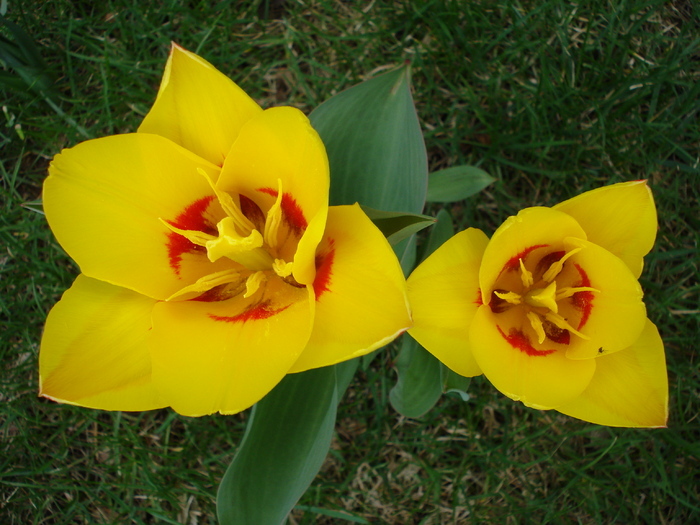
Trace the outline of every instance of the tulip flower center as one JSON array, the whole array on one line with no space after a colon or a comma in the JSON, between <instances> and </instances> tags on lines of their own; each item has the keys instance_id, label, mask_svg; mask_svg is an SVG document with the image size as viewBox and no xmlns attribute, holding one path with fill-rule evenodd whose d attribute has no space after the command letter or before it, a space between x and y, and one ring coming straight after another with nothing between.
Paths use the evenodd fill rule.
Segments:
<instances>
[{"instance_id":1,"label":"tulip flower center","mask_svg":"<svg viewBox=\"0 0 700 525\"><path fill-rule=\"evenodd\" d=\"M213 272L175 293L169 300L185 296L207 301L227 299L242 293L244 298L252 296L271 278L279 278L289 285L300 287L293 276L293 259L298 242L306 226L303 216L298 209L293 208L294 201L282 191L281 181L278 181L278 189L264 188L258 191L276 198L265 214L253 200L244 195L239 195L238 202L230 195L211 184L224 215L214 224L207 224L203 212L199 210L199 221L194 221L196 227L179 228L177 222L160 220L176 238L183 238L194 251L204 252L211 264L224 259L230 262L229 269ZM289 218L294 212L298 216Z\"/></svg>"},{"instance_id":2,"label":"tulip flower center","mask_svg":"<svg viewBox=\"0 0 700 525\"><path fill-rule=\"evenodd\" d=\"M569 259L583 248L575 248L568 251L551 251L544 253L546 246L537 246L526 250L512 259L505 265L496 282L489 305L509 329L504 331L499 324L500 332L529 345L534 340L541 345L547 341L568 345L572 334L582 339L590 338L580 331L588 319L592 305L593 294L600 291L591 286L585 271Z\"/></svg>"}]
</instances>

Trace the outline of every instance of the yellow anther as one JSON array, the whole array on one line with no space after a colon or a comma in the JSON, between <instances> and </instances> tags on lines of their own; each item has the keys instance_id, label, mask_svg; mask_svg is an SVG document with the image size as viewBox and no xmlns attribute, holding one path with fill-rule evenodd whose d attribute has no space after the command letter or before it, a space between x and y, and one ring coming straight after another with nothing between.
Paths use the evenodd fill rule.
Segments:
<instances>
[{"instance_id":1,"label":"yellow anther","mask_svg":"<svg viewBox=\"0 0 700 525\"><path fill-rule=\"evenodd\" d=\"M207 173L201 168L197 168L198 173L204 177L208 182L210 186L217 196L218 200L224 211L234 222L234 223L238 228L241 235L245 236L249 235L251 231L255 229L254 225L242 212L234 200L228 193L218 189Z\"/></svg>"},{"instance_id":2,"label":"yellow anther","mask_svg":"<svg viewBox=\"0 0 700 525\"><path fill-rule=\"evenodd\" d=\"M528 288L534 284L533 276L531 272L525 268L522 258L520 257L519 262L521 273L521 280L525 288Z\"/></svg>"},{"instance_id":3,"label":"yellow anther","mask_svg":"<svg viewBox=\"0 0 700 525\"><path fill-rule=\"evenodd\" d=\"M557 314L548 311L545 315L545 319L549 321L557 327L561 329L567 330L577 336L585 340L590 340L590 337L583 334L572 327L564 318Z\"/></svg>"},{"instance_id":4,"label":"yellow anther","mask_svg":"<svg viewBox=\"0 0 700 525\"><path fill-rule=\"evenodd\" d=\"M167 302L191 293L198 295L208 291L217 286L234 282L241 280L241 276L239 271L231 269L213 273L200 278L194 283L183 288L166 299Z\"/></svg>"},{"instance_id":5,"label":"yellow anther","mask_svg":"<svg viewBox=\"0 0 700 525\"><path fill-rule=\"evenodd\" d=\"M572 296L576 293L583 292L592 292L599 293L601 292L597 289L589 287L564 287L557 291L556 299L557 301L568 298Z\"/></svg>"},{"instance_id":6,"label":"yellow anther","mask_svg":"<svg viewBox=\"0 0 700 525\"><path fill-rule=\"evenodd\" d=\"M274 204L268 211L264 230L264 239L268 246L275 249L278 245L278 233L280 225L282 221L282 212L281 205L283 196L281 179L278 179L278 189L277 198Z\"/></svg>"},{"instance_id":7,"label":"yellow anther","mask_svg":"<svg viewBox=\"0 0 700 525\"><path fill-rule=\"evenodd\" d=\"M174 232L186 238L191 242L196 245L200 246L204 246L213 239L216 239L216 237L206 233L196 230L185 230L177 228L161 218L159 218L160 222L164 224L167 228Z\"/></svg>"},{"instance_id":8,"label":"yellow anther","mask_svg":"<svg viewBox=\"0 0 700 525\"><path fill-rule=\"evenodd\" d=\"M244 298L248 298L257 292L260 286L266 279L265 273L261 271L257 271L249 276L246 282L246 291L243 296Z\"/></svg>"},{"instance_id":9,"label":"yellow anther","mask_svg":"<svg viewBox=\"0 0 700 525\"><path fill-rule=\"evenodd\" d=\"M534 312L530 311L526 314L529 321L538 338L538 342L541 344L545 341L546 335L543 327L543 323L539 315Z\"/></svg>"},{"instance_id":10,"label":"yellow anther","mask_svg":"<svg viewBox=\"0 0 700 525\"><path fill-rule=\"evenodd\" d=\"M543 288L534 289L528 292L525 297L525 302L530 305L536 307L544 307L555 313L558 313L558 306L556 300L556 282L551 282L546 288L542 289Z\"/></svg>"},{"instance_id":11,"label":"yellow anther","mask_svg":"<svg viewBox=\"0 0 700 525\"><path fill-rule=\"evenodd\" d=\"M546 272L544 273L543 278L545 281L550 282L554 280L556 276L560 273L563 267L565 261L573 255L577 253L583 249L581 248L576 248L566 253L559 261L552 264Z\"/></svg>"},{"instance_id":12,"label":"yellow anther","mask_svg":"<svg viewBox=\"0 0 700 525\"><path fill-rule=\"evenodd\" d=\"M275 259L272 266L273 269L278 276L283 278L291 275L293 271L293 262L286 262L281 259Z\"/></svg>"},{"instance_id":13,"label":"yellow anther","mask_svg":"<svg viewBox=\"0 0 700 525\"><path fill-rule=\"evenodd\" d=\"M501 299L511 304L516 305L521 304L523 298L518 294L514 292L500 292L494 291L495 295Z\"/></svg>"}]
</instances>

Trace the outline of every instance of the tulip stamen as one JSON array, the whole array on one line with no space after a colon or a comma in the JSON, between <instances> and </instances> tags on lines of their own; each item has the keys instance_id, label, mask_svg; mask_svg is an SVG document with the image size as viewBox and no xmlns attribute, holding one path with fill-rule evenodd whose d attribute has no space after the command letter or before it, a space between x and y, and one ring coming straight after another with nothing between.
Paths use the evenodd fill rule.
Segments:
<instances>
[{"instance_id":1,"label":"tulip stamen","mask_svg":"<svg viewBox=\"0 0 700 525\"><path fill-rule=\"evenodd\" d=\"M293 269L293 262L286 262L282 259L275 259L272 268L278 276L284 278L288 277L292 275Z\"/></svg>"},{"instance_id":2,"label":"tulip stamen","mask_svg":"<svg viewBox=\"0 0 700 525\"><path fill-rule=\"evenodd\" d=\"M257 292L260 286L266 279L265 273L262 271L258 271L251 274L247 279L245 284L246 290L242 297L248 298Z\"/></svg>"},{"instance_id":3,"label":"tulip stamen","mask_svg":"<svg viewBox=\"0 0 700 525\"><path fill-rule=\"evenodd\" d=\"M207 292L215 287L232 283L237 282L241 280L241 274L238 270L232 269L216 272L200 278L194 283L184 287L167 298L165 302L180 298L187 294L201 294Z\"/></svg>"},{"instance_id":4,"label":"tulip stamen","mask_svg":"<svg viewBox=\"0 0 700 525\"><path fill-rule=\"evenodd\" d=\"M254 224L244 215L239 207L228 193L218 189L207 173L202 169L198 167L197 172L207 180L210 186L215 193L222 208L227 215L231 218L238 229L243 236L248 236L255 228Z\"/></svg>"},{"instance_id":5,"label":"tulip stamen","mask_svg":"<svg viewBox=\"0 0 700 525\"><path fill-rule=\"evenodd\" d=\"M541 278L547 282L552 282L561 271L566 260L575 254L582 250L582 248L576 248L566 253L562 258L552 264Z\"/></svg>"},{"instance_id":6,"label":"tulip stamen","mask_svg":"<svg viewBox=\"0 0 700 525\"><path fill-rule=\"evenodd\" d=\"M510 304L514 305L518 305L522 303L522 297L518 294L514 292L504 292L494 291L494 294L499 298L505 301Z\"/></svg>"},{"instance_id":7,"label":"tulip stamen","mask_svg":"<svg viewBox=\"0 0 700 525\"><path fill-rule=\"evenodd\" d=\"M556 300L559 301L573 296L574 294L582 292L591 292L600 293L600 290L590 287L565 287L558 290L556 296Z\"/></svg>"},{"instance_id":8,"label":"tulip stamen","mask_svg":"<svg viewBox=\"0 0 700 525\"><path fill-rule=\"evenodd\" d=\"M537 336L539 345L543 343L546 337L545 331L543 327L543 322L538 314L532 311L527 313L527 317L529 321L531 326L535 332Z\"/></svg>"},{"instance_id":9,"label":"tulip stamen","mask_svg":"<svg viewBox=\"0 0 700 525\"><path fill-rule=\"evenodd\" d=\"M159 217L159 221L165 225L171 231L184 237L197 246L206 246L206 243L216 238L215 236L196 230L187 230L178 228L174 226L167 221Z\"/></svg>"},{"instance_id":10,"label":"tulip stamen","mask_svg":"<svg viewBox=\"0 0 700 525\"><path fill-rule=\"evenodd\" d=\"M264 230L264 237L266 244L272 248L276 248L279 244L278 235L279 229L283 219L282 212L282 203L283 199L282 184L281 180L278 178L278 188L276 200L268 212Z\"/></svg>"},{"instance_id":11,"label":"tulip stamen","mask_svg":"<svg viewBox=\"0 0 700 525\"><path fill-rule=\"evenodd\" d=\"M544 316L546 320L550 321L556 327L570 332L585 340L590 340L590 337L589 337L573 328L563 317L555 313L551 312L547 312Z\"/></svg>"},{"instance_id":12,"label":"tulip stamen","mask_svg":"<svg viewBox=\"0 0 700 525\"><path fill-rule=\"evenodd\" d=\"M521 272L521 280L525 288L531 287L534 283L533 275L525 266L523 262L522 258L519 259L519 264Z\"/></svg>"}]
</instances>

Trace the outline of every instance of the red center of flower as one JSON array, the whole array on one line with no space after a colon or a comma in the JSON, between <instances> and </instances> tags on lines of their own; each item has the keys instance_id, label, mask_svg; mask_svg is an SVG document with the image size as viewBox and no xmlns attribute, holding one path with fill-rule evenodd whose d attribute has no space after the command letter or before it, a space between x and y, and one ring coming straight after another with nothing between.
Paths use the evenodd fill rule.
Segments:
<instances>
[{"instance_id":1,"label":"red center of flower","mask_svg":"<svg viewBox=\"0 0 700 525\"><path fill-rule=\"evenodd\" d=\"M569 346L573 336L588 339L581 331L588 321L596 292L583 268L570 259L582 249L557 250L547 245L535 245L525 249L507 261L496 280L488 305L493 313L497 315L497 328L502 337L513 347L532 356L543 356L556 352L558 345Z\"/></svg>"}]
</instances>

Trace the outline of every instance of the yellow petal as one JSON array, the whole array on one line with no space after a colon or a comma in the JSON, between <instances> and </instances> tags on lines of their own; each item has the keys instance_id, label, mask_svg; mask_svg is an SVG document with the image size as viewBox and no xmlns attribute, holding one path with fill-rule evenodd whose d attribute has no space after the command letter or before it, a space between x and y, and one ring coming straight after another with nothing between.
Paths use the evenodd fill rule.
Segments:
<instances>
[{"instance_id":1,"label":"yellow petal","mask_svg":"<svg viewBox=\"0 0 700 525\"><path fill-rule=\"evenodd\" d=\"M411 323L406 294L406 283L399 263L387 240L356 204L352 206L330 206L325 234L317 253L317 270L314 284L316 307L313 331L308 345L290 371L295 372L329 365L366 354L388 343L409 327Z\"/></svg>"},{"instance_id":2,"label":"yellow petal","mask_svg":"<svg viewBox=\"0 0 700 525\"><path fill-rule=\"evenodd\" d=\"M485 251L479 275L479 281L482 293L482 299L485 304L489 303L493 286L499 276L505 271L511 271L517 274L520 282L520 261L525 259L536 250L545 249L550 252L554 249L561 249L564 237L574 237L586 239L586 235L575 219L565 213L542 207L534 207L522 210L515 216L509 217L495 232Z\"/></svg>"},{"instance_id":3,"label":"yellow petal","mask_svg":"<svg viewBox=\"0 0 700 525\"><path fill-rule=\"evenodd\" d=\"M151 326L151 314L155 301L140 294L80 275L49 313L42 339L39 359L40 375L40 395L60 402L98 409L132 411L149 410L167 406L158 396L151 381L151 361L146 339Z\"/></svg>"},{"instance_id":4,"label":"yellow petal","mask_svg":"<svg viewBox=\"0 0 700 525\"><path fill-rule=\"evenodd\" d=\"M469 326L481 302L481 295L478 281L479 267L489 239L481 230L470 228L455 235L441 246L414 270L408 279L408 294L413 314L414 326L408 331L421 345L452 370L463 376L470 377L481 374L481 370L473 357L469 340Z\"/></svg>"},{"instance_id":5,"label":"yellow petal","mask_svg":"<svg viewBox=\"0 0 700 525\"><path fill-rule=\"evenodd\" d=\"M603 248L588 241L577 239L566 239L566 250L576 247L584 248L571 257L570 261L574 268L570 270L577 280L573 285L589 286L600 291L591 293L592 299L584 307L588 312L575 328L587 337L586 341L577 337L573 338L566 355L572 359L588 359L625 349L637 340L646 322L646 309L642 300L643 292L637 280L623 261ZM567 303L560 300L560 306ZM571 300L576 303L576 295ZM562 312L565 317L567 312Z\"/></svg>"},{"instance_id":6,"label":"yellow petal","mask_svg":"<svg viewBox=\"0 0 700 525\"><path fill-rule=\"evenodd\" d=\"M499 316L492 313L489 306L483 305L477 311L470 328L470 341L473 354L484 374L499 391L511 398L537 409L551 409L571 401L576 398L585 390L594 374L597 360L570 360L562 350L537 349L533 346L536 341L528 341L522 333L511 333L509 328L500 328L498 324Z\"/></svg>"},{"instance_id":7,"label":"yellow petal","mask_svg":"<svg viewBox=\"0 0 700 525\"><path fill-rule=\"evenodd\" d=\"M286 232L296 237L303 235L301 243L308 248L302 251L304 257L294 253L284 254L283 258L288 261L294 258L294 276L298 283L307 284L313 282L314 268L314 250L321 238L327 214L330 177L327 157L323 143L306 116L297 109L289 107L277 107L266 110L251 120L245 125L230 152L219 179L217 187L234 195L243 194L266 213L277 200L279 186L282 190L281 210ZM318 223L314 228L308 228L312 222Z\"/></svg>"},{"instance_id":8,"label":"yellow petal","mask_svg":"<svg viewBox=\"0 0 700 525\"><path fill-rule=\"evenodd\" d=\"M167 138L221 167L230 148L244 124L262 110L241 88L203 59L173 43L156 101L139 128L138 132L156 134Z\"/></svg>"},{"instance_id":9,"label":"yellow petal","mask_svg":"<svg viewBox=\"0 0 700 525\"><path fill-rule=\"evenodd\" d=\"M625 350L596 359L596 371L589 385L582 395L570 403L556 408L560 412L573 417L601 425L628 427L665 427L668 415L668 385L664 350L662 341L655 326L647 320L644 330L637 341Z\"/></svg>"},{"instance_id":10,"label":"yellow petal","mask_svg":"<svg viewBox=\"0 0 700 525\"><path fill-rule=\"evenodd\" d=\"M602 187L589 191L556 205L554 209L567 213L576 219L586 232L588 240L605 248L622 259L628 265L635 277L639 277L643 267L643 258L653 247L657 230L657 215L652 193L645 181L633 181Z\"/></svg>"},{"instance_id":11,"label":"yellow petal","mask_svg":"<svg viewBox=\"0 0 700 525\"><path fill-rule=\"evenodd\" d=\"M189 301L174 303L157 303L153 315L153 328L150 338L153 360L153 380L162 396L175 411L188 416L197 416L219 412L227 414L240 412L256 403L282 379L303 349L310 335L314 306L307 289L292 286L272 277L261 288L262 292L245 299L242 294L228 301L214 302Z\"/></svg>"},{"instance_id":12,"label":"yellow petal","mask_svg":"<svg viewBox=\"0 0 700 525\"><path fill-rule=\"evenodd\" d=\"M214 225L223 213L206 179L197 172L198 167L214 177L219 169L163 137L144 134L127 134L91 140L65 150L52 161L44 187L43 199L47 220L59 242L86 275L134 290L157 299L164 299L203 276L226 269L229 262L209 263L205 251L198 251L193 244L169 229L160 219L187 230L192 222L197 227L210 223Z\"/></svg>"}]
</instances>

